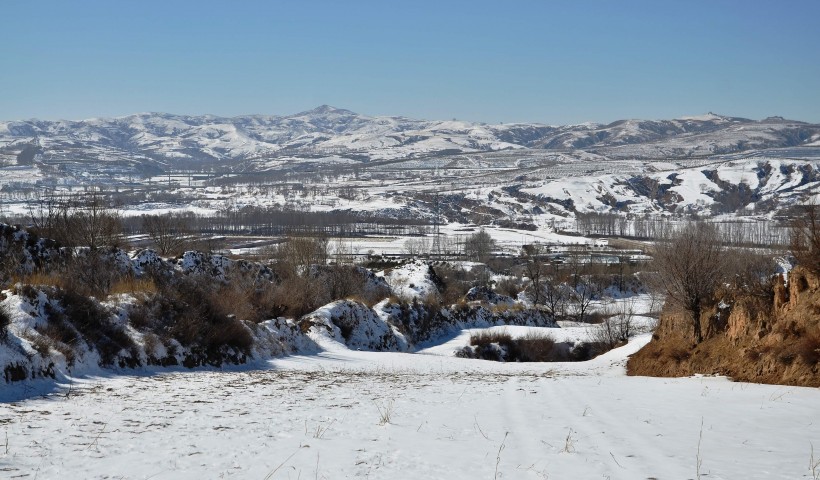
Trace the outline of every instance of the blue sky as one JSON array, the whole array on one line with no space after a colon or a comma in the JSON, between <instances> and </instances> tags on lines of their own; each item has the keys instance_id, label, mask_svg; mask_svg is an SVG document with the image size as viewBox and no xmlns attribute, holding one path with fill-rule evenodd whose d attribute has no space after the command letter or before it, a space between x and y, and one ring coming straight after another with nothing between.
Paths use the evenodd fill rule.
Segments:
<instances>
[{"instance_id":1,"label":"blue sky","mask_svg":"<svg viewBox=\"0 0 820 480\"><path fill-rule=\"evenodd\" d=\"M805 1L587 1L309 1L6 1L0 3L0 119L45 118L75 119L153 111L187 114L290 114L327 104L373 115L397 115L433 119L455 118L489 122L532 121L557 124L636 118L657 119L712 112L754 118L776 115L820 123L820 0Z\"/></svg>"}]
</instances>

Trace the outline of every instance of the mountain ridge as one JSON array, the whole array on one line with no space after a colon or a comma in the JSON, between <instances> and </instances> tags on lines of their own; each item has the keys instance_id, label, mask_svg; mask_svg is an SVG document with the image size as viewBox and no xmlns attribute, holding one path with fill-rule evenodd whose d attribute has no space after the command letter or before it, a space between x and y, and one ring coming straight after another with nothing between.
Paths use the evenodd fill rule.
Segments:
<instances>
[{"instance_id":1,"label":"mountain ridge","mask_svg":"<svg viewBox=\"0 0 820 480\"><path fill-rule=\"evenodd\" d=\"M601 159L659 160L700 157L770 149L820 145L820 125L774 117L758 120L712 114L666 120L623 119L606 124L548 125L536 123L489 124L456 120L421 120L398 116L369 116L325 104L312 109L289 115L242 115L232 117L145 112L118 117L77 120L28 120L0 122L0 166L81 164L90 165L115 164L139 171L211 168L263 171L283 164L323 158L340 158L352 162L386 161L425 158L458 154L476 154L506 151L567 154L576 157L594 156Z\"/></svg>"}]
</instances>

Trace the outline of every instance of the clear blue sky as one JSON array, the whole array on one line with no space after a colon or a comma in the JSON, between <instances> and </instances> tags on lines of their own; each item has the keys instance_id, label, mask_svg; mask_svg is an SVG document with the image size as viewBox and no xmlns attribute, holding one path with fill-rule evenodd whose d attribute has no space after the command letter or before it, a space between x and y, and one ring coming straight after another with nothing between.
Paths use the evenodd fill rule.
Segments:
<instances>
[{"instance_id":1,"label":"clear blue sky","mask_svg":"<svg viewBox=\"0 0 820 480\"><path fill-rule=\"evenodd\" d=\"M0 119L47 118L76 119L153 111L187 114L288 114L327 104L373 115L400 115L431 119L460 119L490 122L533 121L556 124L635 118L657 119L712 112L754 118L776 115L820 123L820 1L676 1L656 0L634 1L575 0L553 1L355 1L212 1L208 0L72 1L4 0L0 8Z\"/></svg>"}]
</instances>

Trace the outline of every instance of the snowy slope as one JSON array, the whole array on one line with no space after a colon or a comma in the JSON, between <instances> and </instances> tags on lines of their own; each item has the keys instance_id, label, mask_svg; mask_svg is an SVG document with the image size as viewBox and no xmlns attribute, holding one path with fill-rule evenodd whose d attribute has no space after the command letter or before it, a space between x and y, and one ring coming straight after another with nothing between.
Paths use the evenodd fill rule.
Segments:
<instances>
[{"instance_id":1,"label":"snowy slope","mask_svg":"<svg viewBox=\"0 0 820 480\"><path fill-rule=\"evenodd\" d=\"M553 478L668 479L693 478L783 480L809 478L810 446L820 439L817 409L820 393L815 389L732 383L725 379L704 377L673 379L624 377L625 358L649 339L645 337L586 364L508 364L435 356L343 350L274 360L264 369L75 379L58 394L3 405L0 421L9 440L5 452L0 449L0 469L11 478L28 473L41 479L125 477L139 479L261 478L280 479L294 478L453 479L496 478L535 479Z\"/></svg>"}]
</instances>

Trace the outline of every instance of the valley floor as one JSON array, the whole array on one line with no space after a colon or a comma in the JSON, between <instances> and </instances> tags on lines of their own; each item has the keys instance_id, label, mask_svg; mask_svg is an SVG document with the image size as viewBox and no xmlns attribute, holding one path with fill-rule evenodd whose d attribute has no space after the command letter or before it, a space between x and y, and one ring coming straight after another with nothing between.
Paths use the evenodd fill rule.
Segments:
<instances>
[{"instance_id":1,"label":"valley floor","mask_svg":"<svg viewBox=\"0 0 820 480\"><path fill-rule=\"evenodd\" d=\"M60 478L195 479L218 478L292 479L384 478L632 479L813 479L809 466L813 441L815 462L820 458L820 389L733 383L723 378L702 377L673 379L626 377L625 358L649 340L645 334L627 345L589 362L569 364L504 364L434 355L358 352L338 347L314 356L296 356L270 361L261 368L232 371L197 371L82 378L46 396L0 404L0 478Z\"/></svg>"}]
</instances>

